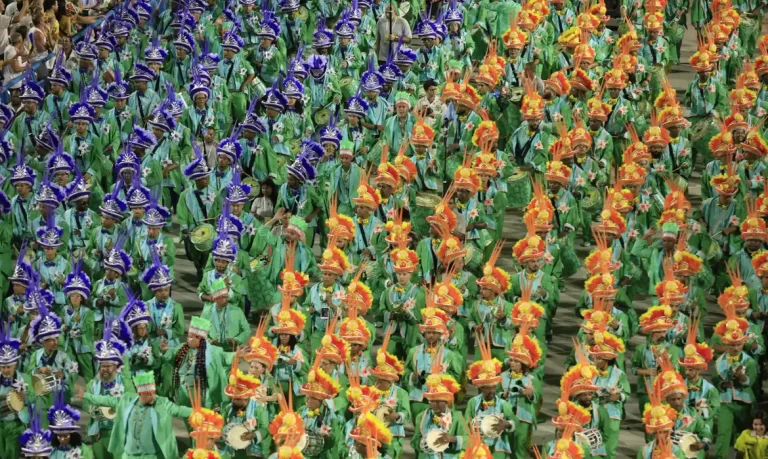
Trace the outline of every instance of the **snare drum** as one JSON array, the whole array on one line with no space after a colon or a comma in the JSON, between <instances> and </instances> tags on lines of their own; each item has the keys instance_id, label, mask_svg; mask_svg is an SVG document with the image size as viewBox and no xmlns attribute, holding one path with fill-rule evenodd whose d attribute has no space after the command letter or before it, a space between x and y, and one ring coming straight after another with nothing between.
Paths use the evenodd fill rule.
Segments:
<instances>
[{"instance_id":1,"label":"snare drum","mask_svg":"<svg viewBox=\"0 0 768 459\"><path fill-rule=\"evenodd\" d=\"M593 187L589 187L585 189L585 194L581 202L582 210L589 212L602 208L601 195L597 189Z\"/></svg>"},{"instance_id":2,"label":"snare drum","mask_svg":"<svg viewBox=\"0 0 768 459\"><path fill-rule=\"evenodd\" d=\"M373 414L381 421L387 426L390 422L386 420L386 416L390 414L394 411L393 408L386 404L382 404L373 411Z\"/></svg>"},{"instance_id":3,"label":"snare drum","mask_svg":"<svg viewBox=\"0 0 768 459\"><path fill-rule=\"evenodd\" d=\"M251 177L247 177L242 180L242 183L250 186L251 190L249 194L249 198L253 199L260 195L260 185L259 181Z\"/></svg>"},{"instance_id":4,"label":"snare drum","mask_svg":"<svg viewBox=\"0 0 768 459\"><path fill-rule=\"evenodd\" d=\"M435 193L422 191L416 193L416 206L422 208L433 209L442 201L439 195Z\"/></svg>"},{"instance_id":5,"label":"snare drum","mask_svg":"<svg viewBox=\"0 0 768 459\"><path fill-rule=\"evenodd\" d=\"M4 418L8 416L13 415L20 412L24 408L25 404L24 394L16 391L10 391L6 396L0 403L0 419Z\"/></svg>"},{"instance_id":6,"label":"snare drum","mask_svg":"<svg viewBox=\"0 0 768 459\"><path fill-rule=\"evenodd\" d=\"M100 421L110 421L115 419L116 415L116 409L109 407L96 407L94 414L95 418Z\"/></svg>"},{"instance_id":7,"label":"snare drum","mask_svg":"<svg viewBox=\"0 0 768 459\"><path fill-rule=\"evenodd\" d=\"M692 150L694 154L701 153L703 154L705 162L709 162L712 158L712 152L710 151L709 144L710 140L720 131L717 125L711 116L707 116L700 119L694 123L691 129L691 136Z\"/></svg>"},{"instance_id":8,"label":"snare drum","mask_svg":"<svg viewBox=\"0 0 768 459\"><path fill-rule=\"evenodd\" d=\"M222 431L222 437L227 445L236 450L241 450L245 449L250 445L251 441L242 439L243 434L250 432L245 425L241 423L227 425Z\"/></svg>"},{"instance_id":9,"label":"snare drum","mask_svg":"<svg viewBox=\"0 0 768 459\"><path fill-rule=\"evenodd\" d=\"M321 454L324 448L325 443L324 439L321 435L313 434L305 434L306 440L304 446L301 450L304 456L317 456ZM302 437L302 440L298 443L304 442Z\"/></svg>"},{"instance_id":10,"label":"snare drum","mask_svg":"<svg viewBox=\"0 0 768 459\"><path fill-rule=\"evenodd\" d=\"M340 78L339 83L343 98L346 99L350 98L355 92L357 88L356 81L353 77L347 76Z\"/></svg>"},{"instance_id":11,"label":"snare drum","mask_svg":"<svg viewBox=\"0 0 768 459\"><path fill-rule=\"evenodd\" d=\"M213 225L204 223L197 226L190 234L190 241L199 252L207 252L212 250L214 235L215 233Z\"/></svg>"},{"instance_id":12,"label":"snare drum","mask_svg":"<svg viewBox=\"0 0 768 459\"><path fill-rule=\"evenodd\" d=\"M514 172L507 180L507 196L509 207L516 208L525 207L530 202L532 194L532 188L529 173L516 167Z\"/></svg>"},{"instance_id":13,"label":"snare drum","mask_svg":"<svg viewBox=\"0 0 768 459\"><path fill-rule=\"evenodd\" d=\"M576 435L574 436L589 446L590 450L594 451L598 448L603 445L603 440L601 432L597 429L587 429L582 432L574 434Z\"/></svg>"},{"instance_id":14,"label":"snare drum","mask_svg":"<svg viewBox=\"0 0 768 459\"><path fill-rule=\"evenodd\" d=\"M60 380L53 374L49 374L45 375L37 373L32 375L32 384L33 390L37 396L44 396L54 391L58 387Z\"/></svg>"}]
</instances>

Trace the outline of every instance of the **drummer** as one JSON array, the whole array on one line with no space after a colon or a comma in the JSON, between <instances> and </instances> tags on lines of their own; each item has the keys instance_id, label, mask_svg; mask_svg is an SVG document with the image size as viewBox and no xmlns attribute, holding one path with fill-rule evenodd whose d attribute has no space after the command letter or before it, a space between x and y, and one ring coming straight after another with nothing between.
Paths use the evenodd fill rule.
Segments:
<instances>
[{"instance_id":1,"label":"drummer","mask_svg":"<svg viewBox=\"0 0 768 459\"><path fill-rule=\"evenodd\" d=\"M490 340L486 341L482 332L475 335L477 339L477 345L482 358L471 365L468 370L467 374L473 385L477 387L480 394L472 398L468 402L464 418L475 424L480 428L484 443L492 450L494 459L500 459L511 456L513 452L513 438L512 434L516 425L513 405L508 401L502 398L496 393L497 387L502 380L500 375L502 368L500 362L491 355L491 345ZM487 430L483 420L487 417L492 417L497 419Z\"/></svg>"},{"instance_id":2,"label":"drummer","mask_svg":"<svg viewBox=\"0 0 768 459\"><path fill-rule=\"evenodd\" d=\"M307 447L303 452L305 458L329 458L341 442L342 420L338 417L333 400L339 393L340 389L339 383L321 368L319 355L315 360L314 366L307 375L306 383L299 388L306 399L306 405L298 410L297 414L302 417L303 425L309 437Z\"/></svg>"},{"instance_id":3,"label":"drummer","mask_svg":"<svg viewBox=\"0 0 768 459\"><path fill-rule=\"evenodd\" d=\"M421 313L425 304L425 295L423 287L412 282L414 273L417 269L419 261L417 253L408 248L406 238L401 238L398 242L398 246L390 251L390 257L397 282L384 290L379 301L384 321L389 328L390 322L394 322L393 336L389 343L387 351L398 356L404 356L414 351L413 346L418 343L418 337L416 331L416 326L422 318ZM428 347L434 347L436 343L434 343Z\"/></svg>"},{"instance_id":4,"label":"drummer","mask_svg":"<svg viewBox=\"0 0 768 459\"><path fill-rule=\"evenodd\" d=\"M646 437L650 439L652 435L669 435L673 430L675 426L678 414L673 407L663 402L661 395L653 384L646 378L645 382L650 396L650 403L645 406L642 420L645 425ZM661 446L656 439L651 439L638 453L638 459L652 459L657 457ZM675 457L686 457L678 445L673 445L673 452Z\"/></svg>"},{"instance_id":5,"label":"drummer","mask_svg":"<svg viewBox=\"0 0 768 459\"><path fill-rule=\"evenodd\" d=\"M58 350L59 343L58 339L61 333L61 320L56 314L49 312L51 305L43 297L37 289L34 287L27 302L36 303L39 314L31 323L31 331L37 343L43 347L28 355L25 365L26 370L30 375L38 377L40 382L39 386L38 399L41 407L46 410L53 404L52 390L59 383L67 385L67 398L71 396L71 391L78 374L77 363L71 360L67 354ZM32 385L37 389L38 383ZM44 419L44 425L48 425Z\"/></svg>"},{"instance_id":6,"label":"drummer","mask_svg":"<svg viewBox=\"0 0 768 459\"><path fill-rule=\"evenodd\" d=\"M184 174L195 186L186 189L182 192L177 205L177 215L181 228L186 257L192 261L197 271L197 277L201 280L208 257L208 253L199 250L190 240L190 233L206 222L214 221L220 211L220 205L215 188L210 185L209 175L210 171L205 159L196 147L196 159L189 163L184 169Z\"/></svg>"},{"instance_id":7,"label":"drummer","mask_svg":"<svg viewBox=\"0 0 768 459\"><path fill-rule=\"evenodd\" d=\"M410 405L407 391L397 384L404 370L403 362L392 354L386 352L385 348L390 338L390 331L388 330L383 342L382 347L377 351L376 366L371 369L371 376L374 380L371 389L377 396L380 407L385 404L393 409L384 416L384 422L392 432L393 438L389 455L394 459L400 459L402 452L402 445L405 434L404 428L411 419Z\"/></svg>"},{"instance_id":8,"label":"drummer","mask_svg":"<svg viewBox=\"0 0 768 459\"><path fill-rule=\"evenodd\" d=\"M172 237L163 231L170 217L170 211L162 205L153 197L149 201L140 223L145 229L145 236L133 239L132 258L138 269L142 270L152 265L152 247L156 251L162 263L170 268L169 276L173 278L173 269L176 259L176 249ZM141 289L141 300L148 301L153 297L153 293L146 283L138 282Z\"/></svg>"},{"instance_id":9,"label":"drummer","mask_svg":"<svg viewBox=\"0 0 768 459\"><path fill-rule=\"evenodd\" d=\"M132 339L126 325L118 322L117 329L121 331L115 335L114 328L111 324L107 327L102 340L97 341L94 347L94 359L98 364L96 377L86 383L86 393L114 397L119 397L125 393L135 393L135 389L128 372L128 368L124 363L124 355ZM87 434L96 456L111 459L112 455L108 450L112 430L114 426L114 417L105 416L103 411L84 400L83 409L88 410L91 416L87 428ZM126 307L131 310L133 305L129 303Z\"/></svg>"},{"instance_id":10,"label":"drummer","mask_svg":"<svg viewBox=\"0 0 768 459\"><path fill-rule=\"evenodd\" d=\"M14 393L19 395L17 404L20 411L16 412L4 413L0 420L0 455L4 458L15 459L19 458L19 440L25 427L29 422L30 413L26 406L25 399L29 394L31 400L34 395L25 391L32 390L32 383L29 375L18 370L18 363L20 359L19 349L20 343L18 339L13 338L10 334L10 324L2 323L0 327L0 399L5 400Z\"/></svg>"},{"instance_id":11,"label":"drummer","mask_svg":"<svg viewBox=\"0 0 768 459\"><path fill-rule=\"evenodd\" d=\"M43 417L43 412L37 403L30 403L28 409L30 413L29 427L21 434L19 441L21 444L21 452L24 458L33 459L48 459L53 451L51 444L51 431L47 429L43 429L43 425L47 423L47 417Z\"/></svg>"},{"instance_id":12,"label":"drummer","mask_svg":"<svg viewBox=\"0 0 768 459\"><path fill-rule=\"evenodd\" d=\"M329 247L324 250L322 256L322 262L317 265L322 273L322 281L311 287L303 305L303 309L308 312L309 328L308 326L310 350L314 351L321 348L320 343L326 333L329 320L340 317L341 311L340 309L344 295L344 287L340 284L339 279L349 267L349 262L341 251L335 245L335 238L328 241Z\"/></svg>"},{"instance_id":13,"label":"drummer","mask_svg":"<svg viewBox=\"0 0 768 459\"><path fill-rule=\"evenodd\" d=\"M225 393L229 400L224 402L222 409L225 425L223 429L223 434L225 445L222 452L232 459L243 459L254 456L264 457L271 447L272 440L268 432L269 422L267 408L253 399L261 384L260 380L248 374L243 373L238 367L239 358L235 357L229 377L229 383L225 389ZM236 426L245 427L232 431L242 432L240 438L231 439L231 435L226 434Z\"/></svg>"},{"instance_id":14,"label":"drummer","mask_svg":"<svg viewBox=\"0 0 768 459\"><path fill-rule=\"evenodd\" d=\"M440 365L432 365L430 373L426 378L424 395L429 401L429 407L418 415L414 422L415 431L411 441L411 445L415 451L417 459L457 459L464 448L466 437L464 416L453 407L455 394L459 392L460 386L453 377L439 371ZM438 351L437 357L444 351ZM439 358L434 362L440 362ZM440 433L433 435L435 431Z\"/></svg>"},{"instance_id":15,"label":"drummer","mask_svg":"<svg viewBox=\"0 0 768 459\"><path fill-rule=\"evenodd\" d=\"M683 376L676 370L666 354L662 354L660 358L661 370L655 378L653 383L657 394L677 412L675 420L674 430L679 433L691 433L696 435L697 441L690 446L691 450L697 452L696 457L700 459L705 458L712 442L712 433L708 425L694 407L689 406L687 402L688 390Z\"/></svg>"},{"instance_id":16,"label":"drummer","mask_svg":"<svg viewBox=\"0 0 768 459\"><path fill-rule=\"evenodd\" d=\"M688 120L694 127L694 132L698 127L697 123L709 116L716 116L727 113L728 107L728 96L723 82L716 79L712 76L714 66L719 56L710 52L707 43L703 43L690 59L690 63L697 75L689 84L683 99L684 103L690 110L690 116ZM712 153L706 145L711 135L705 134L715 129L706 129L703 141L698 143L694 140L692 160L695 165L697 155L702 153L705 163L710 162Z\"/></svg>"},{"instance_id":17,"label":"drummer","mask_svg":"<svg viewBox=\"0 0 768 459\"><path fill-rule=\"evenodd\" d=\"M98 216L94 210L89 207L89 200L91 196L91 191L87 186L84 179L80 177L76 177L69 185L67 189L67 201L70 207L65 211L64 219L70 232L68 236L69 242L68 248L70 252L76 256L85 256L87 247L92 236L92 230L97 226Z\"/></svg>"}]
</instances>

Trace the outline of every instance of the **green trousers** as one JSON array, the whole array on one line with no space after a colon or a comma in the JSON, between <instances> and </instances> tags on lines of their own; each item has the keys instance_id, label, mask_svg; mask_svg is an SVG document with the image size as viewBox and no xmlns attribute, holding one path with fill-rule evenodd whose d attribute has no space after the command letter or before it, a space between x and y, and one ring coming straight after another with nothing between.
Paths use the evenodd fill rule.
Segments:
<instances>
[{"instance_id":1,"label":"green trousers","mask_svg":"<svg viewBox=\"0 0 768 459\"><path fill-rule=\"evenodd\" d=\"M84 378L86 382L90 381L94 378L93 355L92 353L76 353L74 356L77 362L79 370L79 374Z\"/></svg>"},{"instance_id":2,"label":"green trousers","mask_svg":"<svg viewBox=\"0 0 768 459\"><path fill-rule=\"evenodd\" d=\"M621 420L611 419L608 414L606 409L603 407L599 407L599 416L603 424L601 430L606 451L606 458L611 459L616 458L616 451L618 446Z\"/></svg>"},{"instance_id":3,"label":"green trousers","mask_svg":"<svg viewBox=\"0 0 768 459\"><path fill-rule=\"evenodd\" d=\"M530 445L533 431L533 426L534 425L517 420L515 423L515 429L513 434L514 442L512 446L514 457L519 458L528 457L528 449Z\"/></svg>"},{"instance_id":4,"label":"green trousers","mask_svg":"<svg viewBox=\"0 0 768 459\"><path fill-rule=\"evenodd\" d=\"M102 429L99 433L98 438L92 445L92 447L94 458L105 459L113 459L113 456L108 450L112 429L106 430Z\"/></svg>"},{"instance_id":5,"label":"green trousers","mask_svg":"<svg viewBox=\"0 0 768 459\"><path fill-rule=\"evenodd\" d=\"M751 415L751 406L747 404L738 402L721 403L717 421L716 454L716 458L720 459L724 459L729 457L731 446L735 439L735 435L740 433L751 424L750 413Z\"/></svg>"},{"instance_id":6,"label":"green trousers","mask_svg":"<svg viewBox=\"0 0 768 459\"><path fill-rule=\"evenodd\" d=\"M24 425L20 420L16 419L12 421L0 421L0 457L10 459L18 459L20 456L20 446L19 439L25 429Z\"/></svg>"}]
</instances>

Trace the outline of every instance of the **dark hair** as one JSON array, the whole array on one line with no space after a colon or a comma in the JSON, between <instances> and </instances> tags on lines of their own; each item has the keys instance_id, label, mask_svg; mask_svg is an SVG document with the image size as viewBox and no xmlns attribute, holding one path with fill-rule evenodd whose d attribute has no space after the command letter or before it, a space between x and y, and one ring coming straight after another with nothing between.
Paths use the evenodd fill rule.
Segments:
<instances>
[{"instance_id":1,"label":"dark hair","mask_svg":"<svg viewBox=\"0 0 768 459\"><path fill-rule=\"evenodd\" d=\"M270 186L272 190L271 195L265 197L270 200L273 205L277 204L276 203L277 197L279 187L276 185L271 177L268 177L260 183L260 187L266 185Z\"/></svg>"},{"instance_id":2,"label":"dark hair","mask_svg":"<svg viewBox=\"0 0 768 459\"><path fill-rule=\"evenodd\" d=\"M436 81L432 79L428 79L430 80L425 81L423 85L424 90L427 91L432 87L437 87L438 85Z\"/></svg>"},{"instance_id":3,"label":"dark hair","mask_svg":"<svg viewBox=\"0 0 768 459\"><path fill-rule=\"evenodd\" d=\"M207 388L207 371L205 359L207 343L205 339L201 339L197 351L195 366L195 374L197 378L201 393L204 395ZM174 394L176 389L180 388L180 377L179 370L189 350L189 346L186 342L179 350L174 361L172 385L172 394Z\"/></svg>"},{"instance_id":4,"label":"dark hair","mask_svg":"<svg viewBox=\"0 0 768 459\"><path fill-rule=\"evenodd\" d=\"M756 410L752 416L752 420L759 419L764 426L768 427L768 413L765 412L767 411L760 410Z\"/></svg>"}]
</instances>

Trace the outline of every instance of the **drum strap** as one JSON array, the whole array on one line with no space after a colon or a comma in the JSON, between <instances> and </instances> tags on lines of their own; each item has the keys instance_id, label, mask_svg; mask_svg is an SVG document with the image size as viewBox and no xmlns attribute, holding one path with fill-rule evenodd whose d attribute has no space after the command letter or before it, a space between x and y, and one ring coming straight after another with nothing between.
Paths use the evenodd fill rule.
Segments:
<instances>
[{"instance_id":1,"label":"drum strap","mask_svg":"<svg viewBox=\"0 0 768 459\"><path fill-rule=\"evenodd\" d=\"M671 161L672 163L672 167L673 171L677 170L677 163L673 149L672 143L668 143L668 149L670 156Z\"/></svg>"},{"instance_id":2,"label":"drum strap","mask_svg":"<svg viewBox=\"0 0 768 459\"><path fill-rule=\"evenodd\" d=\"M525 157L533 142L535 136L534 134L522 147L518 144L515 148L515 159L517 164L522 164Z\"/></svg>"},{"instance_id":3,"label":"drum strap","mask_svg":"<svg viewBox=\"0 0 768 459\"><path fill-rule=\"evenodd\" d=\"M365 248L367 248L369 245L367 236L363 225L362 225L358 220L357 225L362 236Z\"/></svg>"},{"instance_id":4,"label":"drum strap","mask_svg":"<svg viewBox=\"0 0 768 459\"><path fill-rule=\"evenodd\" d=\"M558 229L560 229L561 225L560 218L560 214L559 216L560 211L558 210L556 202L556 198L552 197L554 198L550 198L550 200L554 209L554 213Z\"/></svg>"},{"instance_id":5,"label":"drum strap","mask_svg":"<svg viewBox=\"0 0 768 459\"><path fill-rule=\"evenodd\" d=\"M138 108L140 113L142 124L143 124L145 117L145 115L143 105L141 99L141 95L137 93L136 101L137 99Z\"/></svg>"},{"instance_id":6,"label":"drum strap","mask_svg":"<svg viewBox=\"0 0 768 459\"><path fill-rule=\"evenodd\" d=\"M201 196L202 191L200 190L193 190L193 193L202 212L206 220L208 219L208 215L206 207L203 202Z\"/></svg>"},{"instance_id":7,"label":"drum strap","mask_svg":"<svg viewBox=\"0 0 768 459\"><path fill-rule=\"evenodd\" d=\"M234 66L234 61L231 61L229 64L229 69L227 74L226 83L226 84L229 89L229 85L231 77L233 72Z\"/></svg>"}]
</instances>

